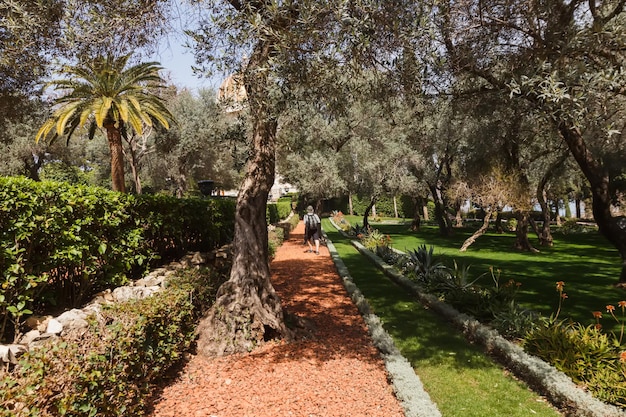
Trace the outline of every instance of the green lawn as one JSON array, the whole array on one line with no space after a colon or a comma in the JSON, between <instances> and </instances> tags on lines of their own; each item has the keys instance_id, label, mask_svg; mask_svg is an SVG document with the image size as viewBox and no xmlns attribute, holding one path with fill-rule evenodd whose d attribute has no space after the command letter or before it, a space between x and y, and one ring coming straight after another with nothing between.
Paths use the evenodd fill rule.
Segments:
<instances>
[{"instance_id":1,"label":"green lawn","mask_svg":"<svg viewBox=\"0 0 626 417\"><path fill-rule=\"evenodd\" d=\"M392 337L404 356L410 361L432 399L438 406L444 417L525 416L558 416L559 414L523 384L508 375L506 371L482 353L480 349L466 342L459 332L438 316L425 309L420 303L390 281L378 268L368 261L351 245L349 240L333 230L328 220L324 220L324 229L335 246L356 284L367 299L376 315L380 317L386 330Z\"/></svg>"},{"instance_id":2,"label":"green lawn","mask_svg":"<svg viewBox=\"0 0 626 417\"><path fill-rule=\"evenodd\" d=\"M438 259L451 267L454 260L461 265L471 265L471 271L476 276L488 271L490 266L502 270L502 280L514 279L522 284L518 300L525 306L548 316L556 310L558 295L555 288L556 281L564 281L568 298L565 302L561 316L586 324L593 323L592 311L606 312L605 306L626 299L626 290L613 287L619 277L621 262L618 252L598 233L555 235L554 247L539 247L535 235L529 235L532 243L539 249L541 253L522 253L512 249L515 238L513 233L498 234L490 232L479 238L464 254L458 250L465 239L473 233L473 228L455 229L455 235L447 238L440 235L437 227L425 226L417 233L410 232L407 224L371 223L372 227L391 236L393 248L403 251L412 250L423 244L433 245ZM606 314L602 322L606 329L615 328ZM362 217L346 216L349 222L362 224ZM486 285L490 284L491 278L487 274L481 282Z\"/></svg>"}]
</instances>

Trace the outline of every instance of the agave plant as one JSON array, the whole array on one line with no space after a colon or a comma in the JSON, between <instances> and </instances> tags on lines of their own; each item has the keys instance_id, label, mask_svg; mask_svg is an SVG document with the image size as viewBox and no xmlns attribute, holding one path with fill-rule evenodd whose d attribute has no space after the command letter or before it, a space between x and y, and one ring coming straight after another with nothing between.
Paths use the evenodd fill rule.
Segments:
<instances>
[{"instance_id":1,"label":"agave plant","mask_svg":"<svg viewBox=\"0 0 626 417\"><path fill-rule=\"evenodd\" d=\"M413 272L416 278L421 281L427 283L442 273L449 273L448 268L442 263L436 262L433 254L434 250L434 246L430 246L427 250L426 245L422 245L415 250L409 252L410 259L414 267Z\"/></svg>"}]
</instances>

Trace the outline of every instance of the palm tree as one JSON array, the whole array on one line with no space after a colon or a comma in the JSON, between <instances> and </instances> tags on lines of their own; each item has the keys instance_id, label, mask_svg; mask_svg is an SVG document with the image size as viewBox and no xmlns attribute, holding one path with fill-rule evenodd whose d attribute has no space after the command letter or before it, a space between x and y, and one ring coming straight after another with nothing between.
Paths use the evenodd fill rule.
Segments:
<instances>
[{"instance_id":1,"label":"palm tree","mask_svg":"<svg viewBox=\"0 0 626 417\"><path fill-rule=\"evenodd\" d=\"M64 67L63 72L68 78L49 82L57 89L68 93L55 100L56 108L51 118L44 123L37 133L36 141L51 136L53 140L62 135L67 135L67 141L78 127L89 125L89 139L93 138L97 128L105 129L111 154L111 166L112 186L115 191L125 192L122 139L131 128L141 136L145 126L153 126L156 122L169 130L169 121L175 120L162 99L153 92L165 86L165 81L159 76L160 65L154 61L125 68L130 55L117 58L111 57L100 57L84 65Z\"/></svg>"}]
</instances>

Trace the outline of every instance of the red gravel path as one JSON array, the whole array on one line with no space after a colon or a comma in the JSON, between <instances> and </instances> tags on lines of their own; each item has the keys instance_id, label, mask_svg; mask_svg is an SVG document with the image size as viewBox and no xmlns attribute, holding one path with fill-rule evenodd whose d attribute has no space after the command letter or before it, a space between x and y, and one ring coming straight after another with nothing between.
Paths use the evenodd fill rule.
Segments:
<instances>
[{"instance_id":1,"label":"red gravel path","mask_svg":"<svg viewBox=\"0 0 626 417\"><path fill-rule=\"evenodd\" d=\"M370 417L401 417L403 412L391 389L383 363L369 337L362 318L348 296L326 248L321 246L320 255L304 252L305 248L302 244L304 226L302 221L279 249L271 265L273 283L282 300L283 305L288 311L306 319L310 324L310 332L298 341L291 343L270 343L247 354L216 358L192 357L174 383L165 388L155 406L153 417L211 417L267 417L290 416L313 417L365 416Z\"/></svg>"}]
</instances>

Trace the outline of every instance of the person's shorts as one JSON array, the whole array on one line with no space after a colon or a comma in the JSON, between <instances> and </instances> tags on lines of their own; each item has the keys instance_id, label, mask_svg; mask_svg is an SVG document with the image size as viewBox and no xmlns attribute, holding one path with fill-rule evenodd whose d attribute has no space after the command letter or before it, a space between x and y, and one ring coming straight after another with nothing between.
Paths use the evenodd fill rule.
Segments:
<instances>
[{"instance_id":1,"label":"person's shorts","mask_svg":"<svg viewBox=\"0 0 626 417\"><path fill-rule=\"evenodd\" d=\"M321 236L319 229L314 229L316 230L310 231L309 230L308 234L307 238L310 239L316 240L320 240L320 234Z\"/></svg>"}]
</instances>

